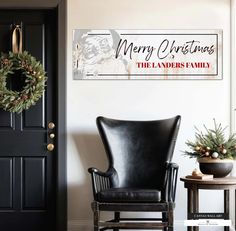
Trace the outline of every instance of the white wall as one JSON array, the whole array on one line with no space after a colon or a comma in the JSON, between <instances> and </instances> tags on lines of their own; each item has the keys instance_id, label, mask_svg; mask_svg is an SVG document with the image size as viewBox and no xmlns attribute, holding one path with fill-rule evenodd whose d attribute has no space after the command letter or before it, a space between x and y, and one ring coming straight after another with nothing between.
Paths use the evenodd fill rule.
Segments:
<instances>
[{"instance_id":1,"label":"white wall","mask_svg":"<svg viewBox=\"0 0 236 231\"><path fill-rule=\"evenodd\" d=\"M68 217L71 230L78 227L82 231L86 230L85 226L92 217L90 202L92 198L90 180L86 169L91 166L96 166L104 170L106 169L106 159L102 145L96 129L95 118L100 115L116 118L129 119L157 119L170 117L179 114L183 117L176 148L174 160L181 166L179 176L189 174L196 165L195 161L183 157L181 151L186 148L185 143L186 139L191 139L194 135L193 125L200 126L204 123L211 126L213 117L227 126L230 120L230 0L224 0L140 0L129 1L125 0L68 0L67 19L67 57L68 61L67 78L67 97L68 161ZM223 80L217 81L200 80L196 81L160 81L156 80L150 81L73 81L72 76L72 32L74 28L89 29L177 29L223 29ZM221 193L213 192L203 192L201 196L201 203L200 207L204 212L211 207L213 211L222 209L223 198ZM184 220L186 216L186 192L181 181L178 185L175 215L175 220Z\"/></svg>"}]
</instances>

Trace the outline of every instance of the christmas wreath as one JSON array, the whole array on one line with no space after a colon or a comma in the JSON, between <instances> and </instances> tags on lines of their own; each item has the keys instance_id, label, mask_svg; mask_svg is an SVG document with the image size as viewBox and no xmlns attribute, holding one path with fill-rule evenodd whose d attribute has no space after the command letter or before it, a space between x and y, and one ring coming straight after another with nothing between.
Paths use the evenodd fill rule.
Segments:
<instances>
[{"instance_id":1,"label":"christmas wreath","mask_svg":"<svg viewBox=\"0 0 236 231\"><path fill-rule=\"evenodd\" d=\"M19 53L8 52L10 54L2 54L0 60L0 107L7 111L12 112L20 113L24 110L28 109L38 101L42 97L45 87L46 79L47 81L46 73L43 68L42 64L38 61L26 51ZM20 72L25 78L24 79L25 84L21 91L17 91L11 90L7 88L7 78L9 78L11 74L17 74Z\"/></svg>"}]
</instances>

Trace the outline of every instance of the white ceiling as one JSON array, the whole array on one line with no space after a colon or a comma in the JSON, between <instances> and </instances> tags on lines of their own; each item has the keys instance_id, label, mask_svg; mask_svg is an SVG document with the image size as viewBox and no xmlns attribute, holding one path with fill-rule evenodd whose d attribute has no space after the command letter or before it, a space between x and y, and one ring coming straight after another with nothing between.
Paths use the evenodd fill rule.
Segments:
<instances>
[{"instance_id":1,"label":"white ceiling","mask_svg":"<svg viewBox=\"0 0 236 231\"><path fill-rule=\"evenodd\" d=\"M49 8L56 7L60 1L61 0L0 0L0 8Z\"/></svg>"}]
</instances>

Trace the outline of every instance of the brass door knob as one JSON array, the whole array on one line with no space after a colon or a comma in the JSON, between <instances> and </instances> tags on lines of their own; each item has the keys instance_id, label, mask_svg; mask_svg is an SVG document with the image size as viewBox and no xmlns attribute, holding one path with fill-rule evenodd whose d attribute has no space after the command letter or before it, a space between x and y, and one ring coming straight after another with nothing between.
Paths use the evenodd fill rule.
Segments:
<instances>
[{"instance_id":1,"label":"brass door knob","mask_svg":"<svg viewBox=\"0 0 236 231\"><path fill-rule=\"evenodd\" d=\"M49 130L50 129L54 129L55 128L55 124L53 122L49 122L48 125Z\"/></svg>"},{"instance_id":2,"label":"brass door knob","mask_svg":"<svg viewBox=\"0 0 236 231\"><path fill-rule=\"evenodd\" d=\"M53 151L54 149L54 144L50 143L47 145L47 150L49 151Z\"/></svg>"},{"instance_id":3,"label":"brass door knob","mask_svg":"<svg viewBox=\"0 0 236 231\"><path fill-rule=\"evenodd\" d=\"M54 133L50 133L49 136L52 140L53 139L55 138L55 134Z\"/></svg>"}]
</instances>

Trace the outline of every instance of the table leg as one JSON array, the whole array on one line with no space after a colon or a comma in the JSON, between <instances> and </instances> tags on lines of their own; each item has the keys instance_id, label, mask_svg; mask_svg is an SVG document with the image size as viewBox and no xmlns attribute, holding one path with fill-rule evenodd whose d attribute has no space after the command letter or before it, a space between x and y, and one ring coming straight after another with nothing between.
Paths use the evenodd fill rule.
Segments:
<instances>
[{"instance_id":1,"label":"table leg","mask_svg":"<svg viewBox=\"0 0 236 231\"><path fill-rule=\"evenodd\" d=\"M199 192L197 188L194 188L193 191L193 211L194 213L198 213L199 211ZM196 227L193 227L193 231L199 231L199 227L198 226L194 226Z\"/></svg>"},{"instance_id":2,"label":"table leg","mask_svg":"<svg viewBox=\"0 0 236 231\"><path fill-rule=\"evenodd\" d=\"M188 189L188 196L187 200L188 204L187 214L187 218L190 219L189 213L198 213L199 211L199 196L198 189L196 188L192 189ZM187 230L190 231L199 231L199 227L197 226L188 226Z\"/></svg>"},{"instance_id":3,"label":"table leg","mask_svg":"<svg viewBox=\"0 0 236 231\"><path fill-rule=\"evenodd\" d=\"M192 189L189 189L188 187L187 194L187 219L191 218L189 216L189 214L193 212L193 193ZM193 229L193 227L192 226L188 226L187 229L188 231L192 231Z\"/></svg>"},{"instance_id":4,"label":"table leg","mask_svg":"<svg viewBox=\"0 0 236 231\"><path fill-rule=\"evenodd\" d=\"M234 190L235 198L235 207L234 205L235 209L234 213L235 211L235 222L234 220L235 224L235 231L236 229L236 190Z\"/></svg>"},{"instance_id":5,"label":"table leg","mask_svg":"<svg viewBox=\"0 0 236 231\"><path fill-rule=\"evenodd\" d=\"M226 215L226 219L229 219L229 190L224 190L224 212ZM225 226L224 229L224 231L229 231L229 226Z\"/></svg>"}]
</instances>

